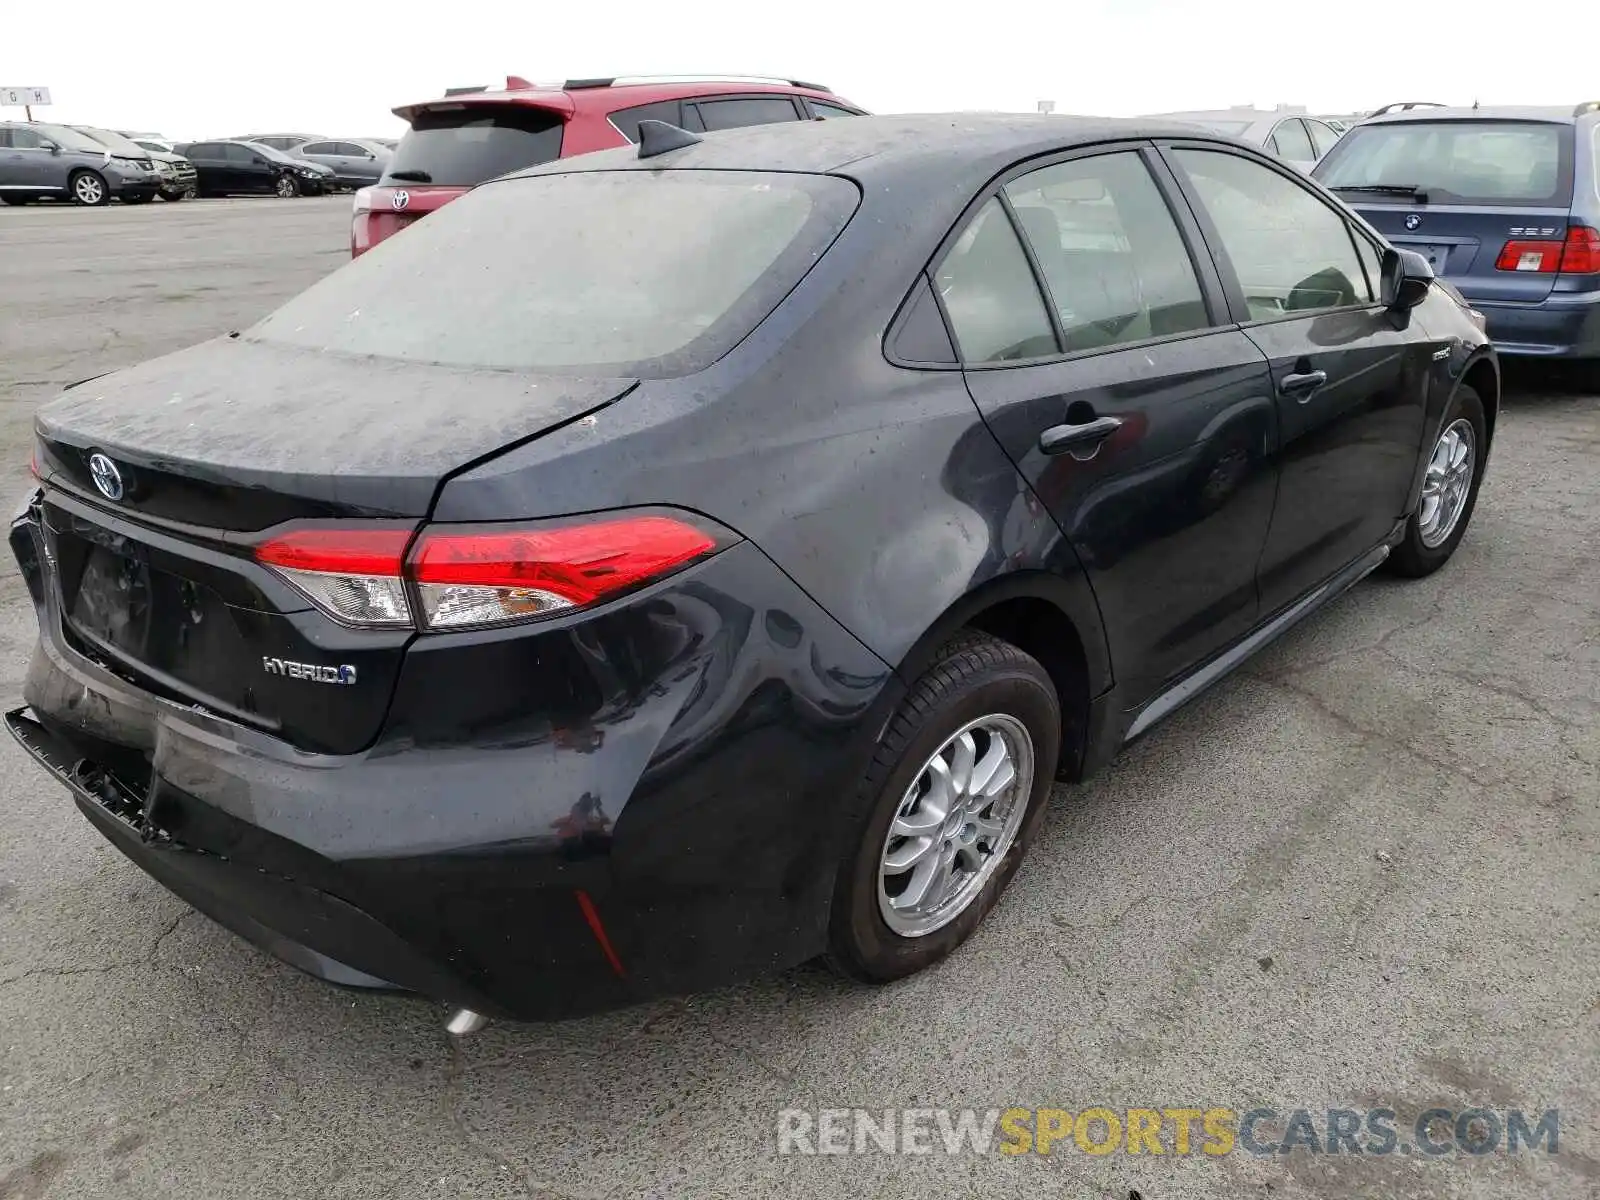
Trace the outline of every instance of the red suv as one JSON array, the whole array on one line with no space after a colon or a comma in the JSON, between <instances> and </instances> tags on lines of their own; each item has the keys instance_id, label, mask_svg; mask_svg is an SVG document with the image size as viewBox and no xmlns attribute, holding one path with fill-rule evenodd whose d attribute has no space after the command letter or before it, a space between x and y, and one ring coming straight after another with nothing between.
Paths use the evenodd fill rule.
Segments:
<instances>
[{"instance_id":1,"label":"red suv","mask_svg":"<svg viewBox=\"0 0 1600 1200\"><path fill-rule=\"evenodd\" d=\"M356 192L350 249L354 257L481 182L538 163L636 142L639 122L654 119L699 132L798 120L827 119L863 114L822 85L761 77L667 78L658 76L580 79L542 86L509 76L504 90L453 89L442 98L393 109L412 126L399 143L379 184Z\"/></svg>"}]
</instances>

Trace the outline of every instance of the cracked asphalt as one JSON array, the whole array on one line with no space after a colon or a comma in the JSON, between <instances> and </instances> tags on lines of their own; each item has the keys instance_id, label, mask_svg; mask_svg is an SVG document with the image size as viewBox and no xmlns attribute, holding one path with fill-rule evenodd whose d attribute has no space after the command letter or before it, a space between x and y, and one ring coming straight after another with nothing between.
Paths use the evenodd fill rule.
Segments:
<instances>
[{"instance_id":1,"label":"cracked asphalt","mask_svg":"<svg viewBox=\"0 0 1600 1200\"><path fill-rule=\"evenodd\" d=\"M331 990L267 958L171 897L108 847L7 738L0 760L0 1200L123 1197L1038 1197L1596 1197L1600 1186L1600 400L1556 376L1514 374L1487 483L1466 542L1448 569L1417 584L1372 579L1169 721L1088 786L1058 790L1044 831L1007 896L968 947L937 969L889 988L864 991L812 967L730 990L554 1026L497 1026L452 1043L434 1004ZM239 327L344 260L348 199L0 210L0 473L22 495L32 408L64 383ZM778 1156L779 1109L1055 1106L1074 1111L1093 1106L1335 1108L1559 1108L1560 1153L1441 1157L1086 1155L1069 1144L1046 1156ZM0 696L17 696L34 636L34 618L8 554L0 578Z\"/></svg>"}]
</instances>

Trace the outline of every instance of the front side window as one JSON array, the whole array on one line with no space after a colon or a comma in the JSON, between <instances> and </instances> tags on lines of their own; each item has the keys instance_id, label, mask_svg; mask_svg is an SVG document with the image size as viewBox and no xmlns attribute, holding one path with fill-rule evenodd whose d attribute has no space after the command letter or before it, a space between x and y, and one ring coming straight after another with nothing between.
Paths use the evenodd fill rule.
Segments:
<instances>
[{"instance_id":1,"label":"front side window","mask_svg":"<svg viewBox=\"0 0 1600 1200\"><path fill-rule=\"evenodd\" d=\"M10 144L13 149L39 149L42 145L42 140L38 134L31 130L19 128L13 128L10 132Z\"/></svg>"},{"instance_id":2,"label":"front side window","mask_svg":"<svg viewBox=\"0 0 1600 1200\"><path fill-rule=\"evenodd\" d=\"M1504 207L1569 206L1572 201L1573 162L1571 125L1527 121L1475 120L1425 120L1361 124L1347 133L1314 174L1327 188L1412 188L1430 202Z\"/></svg>"},{"instance_id":3,"label":"front side window","mask_svg":"<svg viewBox=\"0 0 1600 1200\"><path fill-rule=\"evenodd\" d=\"M783 299L822 255L855 210L856 186L836 177L783 173L675 170L629 171L556 174L504 181L473 190L320 281L248 332L251 339L337 353L482 369L664 378L700 370L736 344Z\"/></svg>"},{"instance_id":4,"label":"front side window","mask_svg":"<svg viewBox=\"0 0 1600 1200\"><path fill-rule=\"evenodd\" d=\"M725 100L702 100L698 102L698 109L708 131L746 127L798 120L798 114L793 102L786 96Z\"/></svg>"},{"instance_id":5,"label":"front side window","mask_svg":"<svg viewBox=\"0 0 1600 1200\"><path fill-rule=\"evenodd\" d=\"M810 100L809 105L815 117L819 119L836 119L844 117L853 117L859 114L840 106L814 100Z\"/></svg>"},{"instance_id":6,"label":"front side window","mask_svg":"<svg viewBox=\"0 0 1600 1200\"><path fill-rule=\"evenodd\" d=\"M963 362L976 364L1012 361L1053 355L1059 351L1047 309L1014 228L1000 202L992 199L983 205L949 251L935 274L935 284L954 332Z\"/></svg>"},{"instance_id":7,"label":"front side window","mask_svg":"<svg viewBox=\"0 0 1600 1200\"><path fill-rule=\"evenodd\" d=\"M1308 189L1267 166L1230 153L1179 148L1174 153L1214 225L1243 290L1251 319L1259 320L1367 303L1373 300L1345 218Z\"/></svg>"},{"instance_id":8,"label":"front side window","mask_svg":"<svg viewBox=\"0 0 1600 1200\"><path fill-rule=\"evenodd\" d=\"M1167 205L1139 154L1130 151L1074 160L1031 172L1006 185L1007 194L1037 262L1057 312L1066 351L1091 349L1205 328L1211 323L1191 258Z\"/></svg>"},{"instance_id":9,"label":"front side window","mask_svg":"<svg viewBox=\"0 0 1600 1200\"><path fill-rule=\"evenodd\" d=\"M305 144L300 149L300 153L306 155L326 155L335 153L334 143L322 142Z\"/></svg>"}]
</instances>

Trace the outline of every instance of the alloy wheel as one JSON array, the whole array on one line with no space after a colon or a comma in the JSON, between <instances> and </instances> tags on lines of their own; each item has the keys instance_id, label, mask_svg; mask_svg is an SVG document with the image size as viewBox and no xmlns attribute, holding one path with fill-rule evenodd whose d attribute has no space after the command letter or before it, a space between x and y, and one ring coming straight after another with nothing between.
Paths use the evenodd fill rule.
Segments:
<instances>
[{"instance_id":1,"label":"alloy wheel","mask_svg":"<svg viewBox=\"0 0 1600 1200\"><path fill-rule=\"evenodd\" d=\"M77 200L86 205L98 205L103 201L105 194L105 186L99 178L92 174L85 173L78 176L74 184L74 194Z\"/></svg>"},{"instance_id":2,"label":"alloy wheel","mask_svg":"<svg viewBox=\"0 0 1600 1200\"><path fill-rule=\"evenodd\" d=\"M989 714L962 726L926 761L905 794L890 825L881 856L878 887L880 913L891 930L905 937L924 936L950 923L974 901L1006 855L1021 824L1034 784L1034 750L1031 737L1021 722L1006 714Z\"/></svg>"},{"instance_id":3,"label":"alloy wheel","mask_svg":"<svg viewBox=\"0 0 1600 1200\"><path fill-rule=\"evenodd\" d=\"M1420 540L1425 547L1433 550L1446 541L1455 529L1465 508L1474 477L1475 457L1475 436L1471 422L1457 418L1441 435L1427 464L1418 519Z\"/></svg>"}]
</instances>

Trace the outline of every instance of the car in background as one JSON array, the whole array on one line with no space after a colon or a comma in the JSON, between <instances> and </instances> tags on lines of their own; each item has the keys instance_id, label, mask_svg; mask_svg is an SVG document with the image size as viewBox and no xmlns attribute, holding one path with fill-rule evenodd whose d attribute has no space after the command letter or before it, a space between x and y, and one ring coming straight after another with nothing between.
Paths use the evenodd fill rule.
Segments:
<instances>
[{"instance_id":1,"label":"car in background","mask_svg":"<svg viewBox=\"0 0 1600 1200\"><path fill-rule=\"evenodd\" d=\"M321 134L269 133L264 135L245 135L234 140L263 144L284 152L290 151L307 142L321 140Z\"/></svg>"},{"instance_id":2,"label":"car in background","mask_svg":"<svg viewBox=\"0 0 1600 1200\"><path fill-rule=\"evenodd\" d=\"M375 142L356 139L340 139L308 142L286 151L293 157L320 164L329 168L333 174L335 184L340 187L356 188L373 185L382 177L391 156L391 150Z\"/></svg>"},{"instance_id":3,"label":"car in background","mask_svg":"<svg viewBox=\"0 0 1600 1200\"><path fill-rule=\"evenodd\" d=\"M197 172L197 193L202 196L223 196L237 194L273 194L283 197L322 193L330 173L317 165L293 159L270 147L254 145L245 141L214 140L179 144L176 150L192 162Z\"/></svg>"},{"instance_id":4,"label":"car in background","mask_svg":"<svg viewBox=\"0 0 1600 1200\"><path fill-rule=\"evenodd\" d=\"M1315 170L1314 178L1359 212L1396 245L1416 251L1482 315L1501 355L1580 360L1600 373L1600 100L1571 107L1418 107L1369 118L1349 132Z\"/></svg>"},{"instance_id":5,"label":"car in background","mask_svg":"<svg viewBox=\"0 0 1600 1200\"><path fill-rule=\"evenodd\" d=\"M102 206L115 197L127 203L146 203L158 195L163 177L145 151L118 152L70 126L43 123L0 122L0 200L15 206L43 198L67 198L83 206Z\"/></svg>"},{"instance_id":6,"label":"car in background","mask_svg":"<svg viewBox=\"0 0 1600 1200\"><path fill-rule=\"evenodd\" d=\"M1293 168L1248 145L1174 124L1089 118L948 115L874 118L662 138L500 177L311 287L250 328L98 378L37 410L34 488L14 516L9 539L37 617L37 646L8 729L104 838L181 898L300 969L349 985L407 988L477 1015L555 1019L715 987L826 955L845 976L880 985L938 963L979 927L1024 862L1057 779L1078 780L1381 565L1412 578L1444 569L1468 530L1500 406L1494 349L1429 271ZM1072 243L1081 205L1109 209L1122 236L1114 250ZM1031 886L1071 872L1082 845L1058 838Z\"/></svg>"},{"instance_id":7,"label":"car in background","mask_svg":"<svg viewBox=\"0 0 1600 1200\"><path fill-rule=\"evenodd\" d=\"M124 157L147 157L153 162L161 176L159 195L168 202L176 202L194 194L198 176L192 164L182 156L151 148L140 142L114 131L84 126L72 127Z\"/></svg>"},{"instance_id":8,"label":"car in background","mask_svg":"<svg viewBox=\"0 0 1600 1200\"><path fill-rule=\"evenodd\" d=\"M1264 148L1281 159L1308 171L1337 142L1340 135L1331 125L1316 117L1283 110L1262 110L1243 108L1152 114L1152 118L1190 123Z\"/></svg>"},{"instance_id":9,"label":"car in background","mask_svg":"<svg viewBox=\"0 0 1600 1200\"><path fill-rule=\"evenodd\" d=\"M412 126L394 151L379 185L356 192L350 247L354 257L479 183L523 167L637 141L640 121L658 120L695 132L786 122L862 115L862 111L821 85L762 77L601 77L537 86L512 75L500 91L472 88L448 89L445 97L392 110Z\"/></svg>"},{"instance_id":10,"label":"car in background","mask_svg":"<svg viewBox=\"0 0 1600 1200\"><path fill-rule=\"evenodd\" d=\"M248 140L247 144L263 152L272 160L295 171L296 178L302 181L302 194L321 195L338 190L333 169L328 165L310 160L297 158L293 154L263 143ZM305 180L301 168L311 167L316 177L311 180Z\"/></svg>"}]
</instances>

